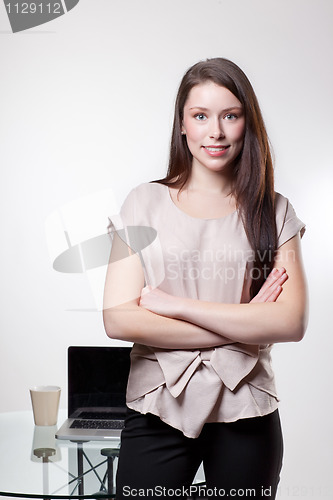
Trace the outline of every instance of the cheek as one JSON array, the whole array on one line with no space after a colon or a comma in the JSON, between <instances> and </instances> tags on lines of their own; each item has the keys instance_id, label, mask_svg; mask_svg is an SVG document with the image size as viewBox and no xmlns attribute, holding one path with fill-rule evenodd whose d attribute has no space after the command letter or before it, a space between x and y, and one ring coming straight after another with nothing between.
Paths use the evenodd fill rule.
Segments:
<instances>
[{"instance_id":1,"label":"cheek","mask_svg":"<svg viewBox=\"0 0 333 500\"><path fill-rule=\"evenodd\" d=\"M233 130L233 139L238 142L241 141L243 141L245 132L245 123L243 122L241 123L237 123L237 124Z\"/></svg>"},{"instance_id":2,"label":"cheek","mask_svg":"<svg viewBox=\"0 0 333 500\"><path fill-rule=\"evenodd\" d=\"M186 121L185 119L184 123L184 127L186 131L187 140L190 141L195 141L200 140L203 136L204 134L202 124L199 124L202 126L200 126L191 120L192 121Z\"/></svg>"}]
</instances>

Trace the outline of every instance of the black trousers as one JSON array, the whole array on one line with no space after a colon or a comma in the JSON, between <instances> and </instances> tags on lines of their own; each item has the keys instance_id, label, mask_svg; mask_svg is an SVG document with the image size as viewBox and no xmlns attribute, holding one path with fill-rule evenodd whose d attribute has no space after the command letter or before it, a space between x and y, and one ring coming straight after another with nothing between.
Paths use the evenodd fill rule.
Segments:
<instances>
[{"instance_id":1,"label":"black trousers","mask_svg":"<svg viewBox=\"0 0 333 500\"><path fill-rule=\"evenodd\" d=\"M117 500L128 498L146 498L151 499L199 497L218 498L275 498L282 463L283 445L281 428L278 410L265 416L239 420L231 423L206 423L199 437L195 439L187 438L179 431L162 422L158 417L150 414L145 415L129 410L122 436L116 483L117 489ZM202 461L207 482L204 487L191 484Z\"/></svg>"}]
</instances>

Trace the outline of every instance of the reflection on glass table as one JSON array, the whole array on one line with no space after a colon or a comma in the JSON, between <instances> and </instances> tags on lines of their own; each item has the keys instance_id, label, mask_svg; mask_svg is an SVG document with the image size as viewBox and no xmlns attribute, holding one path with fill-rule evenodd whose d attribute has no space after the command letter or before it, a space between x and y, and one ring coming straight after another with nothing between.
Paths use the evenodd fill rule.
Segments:
<instances>
[{"instance_id":1,"label":"reflection on glass table","mask_svg":"<svg viewBox=\"0 0 333 500\"><path fill-rule=\"evenodd\" d=\"M105 441L76 442L67 440L61 441L55 439L56 426L46 427L34 425L32 411L0 413L0 496L28 498L114 498L114 476L116 468L119 448L119 439L115 438ZM66 410L60 410L58 421L60 425L67 416Z\"/></svg>"}]
</instances>

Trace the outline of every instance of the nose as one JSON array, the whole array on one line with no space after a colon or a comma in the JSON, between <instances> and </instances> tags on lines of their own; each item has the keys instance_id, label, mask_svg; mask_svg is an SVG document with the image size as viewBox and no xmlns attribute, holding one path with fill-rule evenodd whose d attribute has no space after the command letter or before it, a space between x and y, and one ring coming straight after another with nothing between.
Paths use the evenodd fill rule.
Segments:
<instances>
[{"instance_id":1,"label":"nose","mask_svg":"<svg viewBox=\"0 0 333 500\"><path fill-rule=\"evenodd\" d=\"M224 134L223 129L221 123L219 119L216 119L212 124L209 136L210 136L210 138L216 139L216 140L224 137Z\"/></svg>"}]
</instances>

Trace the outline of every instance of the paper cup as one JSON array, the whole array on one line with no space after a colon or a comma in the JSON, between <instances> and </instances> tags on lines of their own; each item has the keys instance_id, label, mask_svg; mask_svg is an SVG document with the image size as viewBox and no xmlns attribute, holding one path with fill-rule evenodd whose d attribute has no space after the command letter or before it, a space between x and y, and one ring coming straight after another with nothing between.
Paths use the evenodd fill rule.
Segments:
<instances>
[{"instance_id":1,"label":"paper cup","mask_svg":"<svg viewBox=\"0 0 333 500\"><path fill-rule=\"evenodd\" d=\"M56 425L57 421L59 404L61 388L57 386L37 386L30 389L31 398L35 425L42 426L51 426Z\"/></svg>"}]
</instances>

